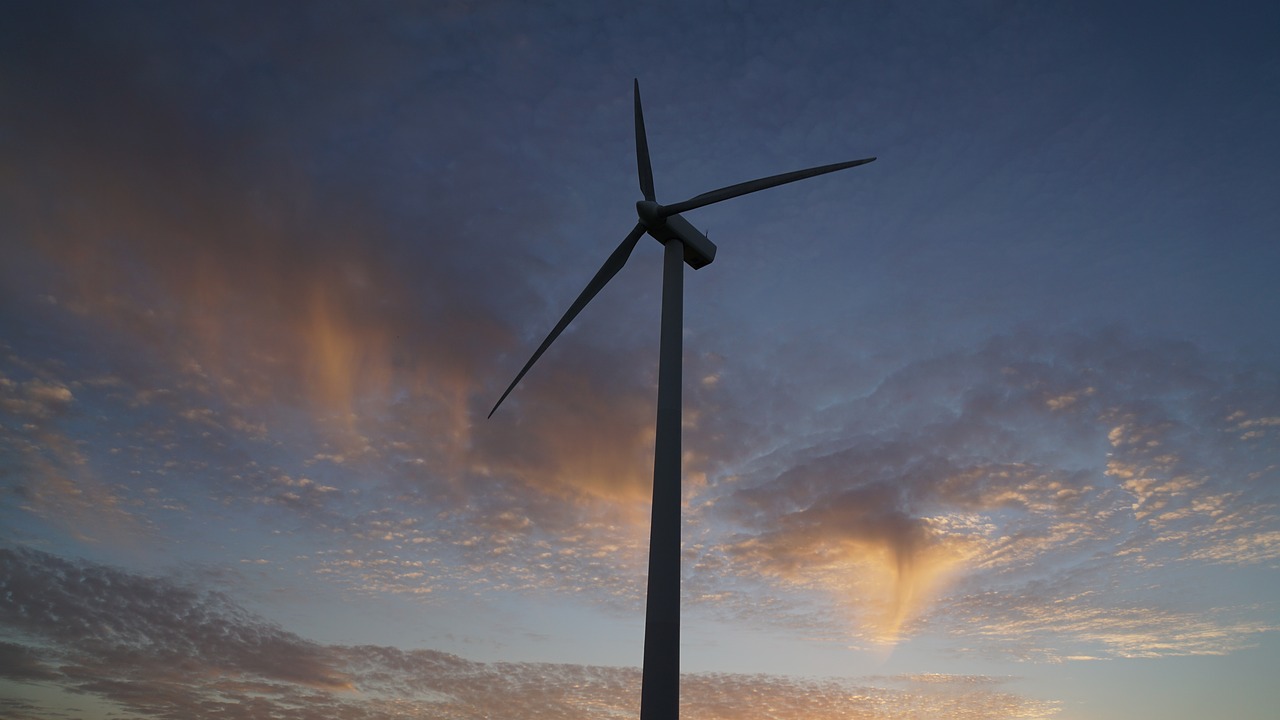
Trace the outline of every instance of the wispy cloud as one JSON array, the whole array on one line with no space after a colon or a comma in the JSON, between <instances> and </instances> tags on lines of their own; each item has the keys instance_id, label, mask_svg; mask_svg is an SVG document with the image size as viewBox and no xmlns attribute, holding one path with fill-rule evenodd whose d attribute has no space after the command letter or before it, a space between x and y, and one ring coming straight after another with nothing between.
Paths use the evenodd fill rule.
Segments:
<instances>
[{"instance_id":1,"label":"wispy cloud","mask_svg":"<svg viewBox=\"0 0 1280 720\"><path fill-rule=\"evenodd\" d=\"M1277 496L1261 478L1275 476L1274 445L1244 447L1235 429L1243 418L1270 417L1280 401L1275 375L1244 374L1188 345L1109 332L1064 339L1017 336L994 339L978 350L916 363L893 373L870 395L827 410L809 436L743 467L705 507L705 522L725 522L739 531L709 540L703 552L728 558L708 563L730 588L740 582L774 587L784 594L817 589L853 614L853 634L884 642L924 627L919 621L991 633L1010 647L1023 629L1029 637L1055 626L1063 648L1082 642L1104 655L1219 653L1241 646L1270 628L1257 608L1240 607L1200 616L1201 632L1174 632L1190 611L1179 607L1134 606L1116 586L1168 578L1209 564L1273 563ZM1019 594L1034 598L1021 612L1046 613L1040 622L1016 618L1004 609ZM972 608L961 619L934 611L958 604ZM1039 580L1050 573L1069 580L1044 586ZM1061 624L1047 620L1061 610Z\"/></svg>"},{"instance_id":2,"label":"wispy cloud","mask_svg":"<svg viewBox=\"0 0 1280 720\"><path fill-rule=\"evenodd\" d=\"M1033 658L1219 653L1250 645L1268 626L1264 609L1187 595L1178 606L1140 602L1123 590L1130 584L1168 582L1205 566L1251 566L1276 561L1275 445L1266 439L1280 403L1273 373L1239 370L1188 345L1109 332L1063 339L1025 335L996 338L977 350L914 363L887 376L874 393L827 409L758 458L722 436L742 425L750 437L803 411L777 403L774 416L753 415L734 401L733 373L699 390L717 410L687 426L692 456L727 458L704 461L716 483L690 483L687 593L699 607L724 616L814 630L849 642L889 643L937 628L965 628L963 646ZM180 484L201 481L210 500L325 540L303 563L349 593L395 593L427 602L459 592L569 593L600 606L633 611L641 606L646 542L647 414L640 385L620 382L612 395L581 391L572 359L564 376L552 370L530 388L533 394L562 392L574 402L531 432L517 414L486 430L418 444L419 427L377 413L359 416L378 433L342 435L275 422L289 407L261 407L205 392L140 395L126 379L94 384L21 362L28 379L8 379L9 417L40 429L38 437L11 424L6 443L26 449L30 509L53 521L73 523L98 510L86 527L102 526L102 508L164 507L181 514ZM62 427L82 407L119 416L147 415L123 436L68 445ZM94 478L116 472L118 457L153 474L149 488L99 490ZM1172 632L1198 605L1219 610L1199 615L1200 633ZM276 563L292 559L268 542L248 553ZM1017 597L1065 612L1057 624ZM262 418L268 433L229 421L241 415ZM488 410L467 399L454 410L465 418ZM603 445L597 456L572 440L581 436ZM76 471L57 475L46 457ZM181 397L204 397L210 403L196 406ZM744 397L769 395L765 383Z\"/></svg>"}]
</instances>

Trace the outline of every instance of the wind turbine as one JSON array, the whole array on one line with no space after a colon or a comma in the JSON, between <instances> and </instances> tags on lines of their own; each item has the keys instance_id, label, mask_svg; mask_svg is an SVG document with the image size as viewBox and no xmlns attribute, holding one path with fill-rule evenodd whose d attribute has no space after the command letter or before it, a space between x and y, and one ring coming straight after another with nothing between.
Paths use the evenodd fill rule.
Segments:
<instances>
[{"instance_id":1,"label":"wind turbine","mask_svg":"<svg viewBox=\"0 0 1280 720\"><path fill-rule=\"evenodd\" d=\"M640 238L647 233L665 246L664 255L654 472L640 720L662 720L678 718L679 682L679 605L681 498L681 460L683 263L697 269L712 263L717 246L683 218L680 213L769 188L872 162L874 157L820 166L753 180L713 190L665 207L656 201L652 171L637 79L634 84L635 137L640 189L644 198L635 204L639 220L575 300L495 404L488 417L492 415L543 353L598 292L621 270Z\"/></svg>"}]
</instances>

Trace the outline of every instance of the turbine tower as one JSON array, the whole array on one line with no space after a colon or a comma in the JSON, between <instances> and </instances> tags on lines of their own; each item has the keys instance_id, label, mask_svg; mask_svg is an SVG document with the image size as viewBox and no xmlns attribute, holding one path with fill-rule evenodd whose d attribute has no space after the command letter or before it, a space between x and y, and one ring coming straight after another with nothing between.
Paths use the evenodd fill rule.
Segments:
<instances>
[{"instance_id":1,"label":"turbine tower","mask_svg":"<svg viewBox=\"0 0 1280 720\"><path fill-rule=\"evenodd\" d=\"M512 381L489 413L490 417L550 345L590 301L623 267L639 240L646 233L664 245L664 253L655 452L640 720L673 720L678 717L679 687L679 603L681 504L681 464L683 263L697 269L712 263L717 246L682 217L680 213L769 188L872 162L874 157L815 167L753 180L710 191L671 205L657 203L637 79L634 84L635 138L641 200L635 203L639 221L613 252Z\"/></svg>"}]
</instances>

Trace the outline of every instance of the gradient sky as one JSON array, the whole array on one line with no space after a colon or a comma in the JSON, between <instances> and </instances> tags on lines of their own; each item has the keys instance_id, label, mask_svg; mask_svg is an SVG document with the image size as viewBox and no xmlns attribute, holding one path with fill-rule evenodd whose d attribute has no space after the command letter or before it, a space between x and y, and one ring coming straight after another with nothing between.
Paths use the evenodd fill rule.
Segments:
<instances>
[{"instance_id":1,"label":"gradient sky","mask_svg":"<svg viewBox=\"0 0 1280 720\"><path fill-rule=\"evenodd\" d=\"M8 718L634 718L638 710L662 254L650 239L489 421L484 413L636 218L631 82L640 79L659 200L670 202L749 178L875 154L877 163L687 213L720 247L715 264L686 274L682 702L686 718L1271 719L1280 700L1280 247L1280 10L1275 3L453 2L416 3L5 3L0 30L0 716Z\"/></svg>"}]
</instances>

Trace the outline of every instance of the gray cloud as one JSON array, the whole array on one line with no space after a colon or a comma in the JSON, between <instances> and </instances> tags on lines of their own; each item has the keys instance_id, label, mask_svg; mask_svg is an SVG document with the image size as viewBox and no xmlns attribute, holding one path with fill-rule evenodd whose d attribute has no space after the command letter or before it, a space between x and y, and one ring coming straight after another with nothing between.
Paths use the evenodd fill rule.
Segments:
<instances>
[{"instance_id":1,"label":"gray cloud","mask_svg":"<svg viewBox=\"0 0 1280 720\"><path fill-rule=\"evenodd\" d=\"M108 567L72 562L22 548L2 550L0 569L5 596L2 619L9 632L41 642L49 642L71 653L60 658L62 670L90 678L113 674L106 665L127 658L130 676L182 681L205 671L234 674L247 673L267 681L277 681L322 688L340 688L347 684L329 651L246 615L226 597L121 572Z\"/></svg>"},{"instance_id":2,"label":"gray cloud","mask_svg":"<svg viewBox=\"0 0 1280 720\"><path fill-rule=\"evenodd\" d=\"M5 642L0 642L0 671L7 679L30 682L56 679L60 675L41 660L39 653L23 645Z\"/></svg>"},{"instance_id":3,"label":"gray cloud","mask_svg":"<svg viewBox=\"0 0 1280 720\"><path fill-rule=\"evenodd\" d=\"M41 681L69 691L104 698L145 717L176 718L218 714L226 717L387 718L418 712L447 717L580 718L636 712L640 674L636 669L526 663L478 663L445 653L371 646L322 646L307 641L249 613L218 593L22 548L0 549L0 628L21 642L0 644L6 677L19 681ZM998 679L933 676L923 683L914 678L878 678L866 684L851 680L807 680L764 675L696 674L685 676L681 701L687 716L720 719L767 706L780 714L801 713L811 717L908 718L922 713L941 718L1051 717L1057 704L1028 699L1000 689ZM47 707L32 703L25 710L39 714Z\"/></svg>"}]
</instances>

